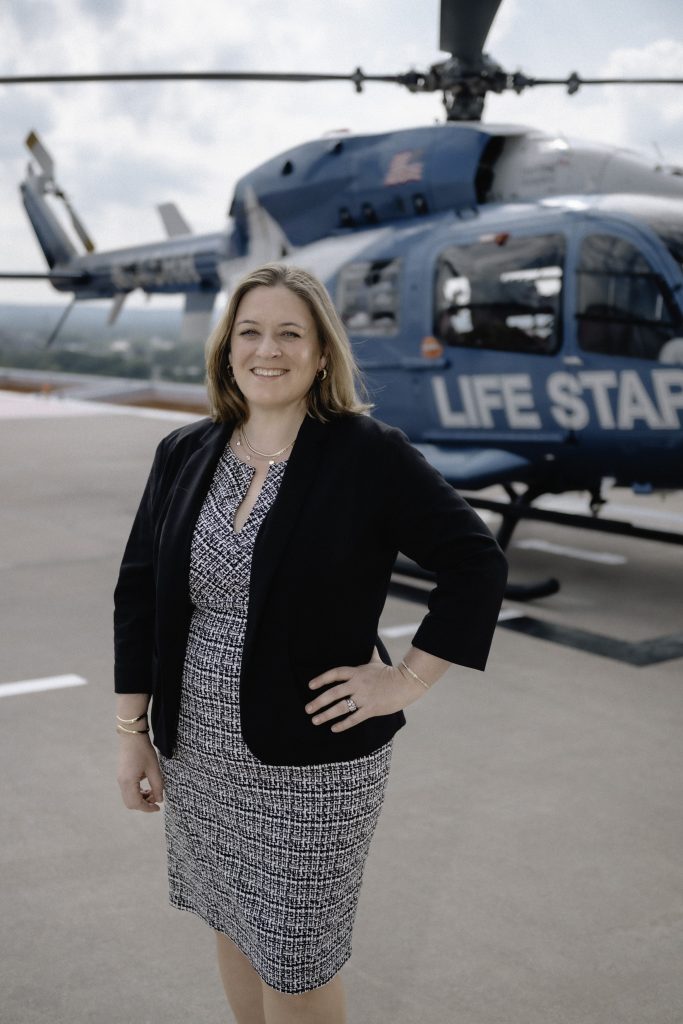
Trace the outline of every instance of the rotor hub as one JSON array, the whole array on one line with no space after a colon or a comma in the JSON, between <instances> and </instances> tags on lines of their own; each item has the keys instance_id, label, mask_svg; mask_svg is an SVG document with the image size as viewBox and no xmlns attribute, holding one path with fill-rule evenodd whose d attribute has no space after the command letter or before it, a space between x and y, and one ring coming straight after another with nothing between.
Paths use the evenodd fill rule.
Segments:
<instances>
[{"instance_id":1,"label":"rotor hub","mask_svg":"<svg viewBox=\"0 0 683 1024\"><path fill-rule=\"evenodd\" d=\"M494 61L487 55L482 53L477 62L466 62L454 56L442 63L432 66L429 74L426 78L427 88L438 89L442 91L448 121L477 121L481 119L486 95L490 92L500 93L509 86L509 76L498 63Z\"/></svg>"}]
</instances>

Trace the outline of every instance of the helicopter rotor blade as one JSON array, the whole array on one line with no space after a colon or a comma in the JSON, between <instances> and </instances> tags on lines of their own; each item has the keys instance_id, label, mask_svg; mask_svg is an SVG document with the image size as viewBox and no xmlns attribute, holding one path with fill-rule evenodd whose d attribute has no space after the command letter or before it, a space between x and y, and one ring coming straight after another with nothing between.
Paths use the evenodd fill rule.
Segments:
<instances>
[{"instance_id":1,"label":"helicopter rotor blade","mask_svg":"<svg viewBox=\"0 0 683 1024\"><path fill-rule=\"evenodd\" d=\"M476 65L480 60L485 42L500 4L501 0L460 0L441 0L440 27L440 50L447 52L467 65Z\"/></svg>"},{"instance_id":2,"label":"helicopter rotor blade","mask_svg":"<svg viewBox=\"0 0 683 1024\"><path fill-rule=\"evenodd\" d=\"M441 48L451 52L451 59L433 66L427 71L412 71L396 75L366 75L359 66L352 74L304 72L210 71L167 71L0 76L0 85L195 81L212 82L298 82L349 81L360 94L366 82L398 83L412 92L443 92L448 121L481 121L485 95L492 90L498 94L509 88L519 93L535 85L564 85L569 95L576 93L582 85L617 84L683 84L683 79L619 78L582 78L575 72L565 79L532 78L522 72L508 73L485 54L482 49L501 0L480 0L466 11L462 0L442 0L441 19ZM69 210L76 231L89 252L92 243L78 218ZM48 178L52 178L48 155L37 151L33 153Z\"/></svg>"},{"instance_id":3,"label":"helicopter rotor blade","mask_svg":"<svg viewBox=\"0 0 683 1024\"><path fill-rule=\"evenodd\" d=\"M352 74L263 72L239 72L221 71L207 72L197 71L175 72L169 71L147 72L60 74L9 76L0 76L0 85L89 83L104 82L198 81L262 81L285 82L352 81L359 92L365 81L392 82L399 82L403 76L395 75L367 75L358 67Z\"/></svg>"},{"instance_id":4,"label":"helicopter rotor blade","mask_svg":"<svg viewBox=\"0 0 683 1024\"><path fill-rule=\"evenodd\" d=\"M357 67L352 74L265 72L241 72L219 71L90 73L42 75L0 76L0 85L45 84L71 84L120 82L211 81L313 82L320 81L351 81L360 93L365 82L380 82L401 84L415 91L433 91L442 87L427 73L413 71L392 75L369 75ZM682 78L582 78L575 72L565 79L535 78L517 72L508 76L508 87L518 92L535 85L565 85L571 94L583 85L614 84L683 84ZM479 12L488 6L491 18L482 19L477 38L484 39L501 0L480 0L481 6L475 9ZM31 148L34 156L48 177L52 177L53 169L51 158L37 140ZM462 60L481 59L481 51L475 47L465 48L461 35L461 45L454 45L454 56ZM447 10L453 15L456 6L445 7L449 0L444 0L443 12ZM444 37L442 32L442 48L447 49ZM464 40L469 45L474 37L470 36ZM473 28L470 24L465 35ZM453 37L449 34L449 46Z\"/></svg>"},{"instance_id":5,"label":"helicopter rotor blade","mask_svg":"<svg viewBox=\"0 0 683 1024\"><path fill-rule=\"evenodd\" d=\"M517 93L521 93L524 89L536 86L557 85L564 86L570 95L575 94L583 85L683 85L683 78L650 78L632 77L598 78L582 78L578 73L573 72L566 78L530 78L519 71L510 76L510 85Z\"/></svg>"}]
</instances>

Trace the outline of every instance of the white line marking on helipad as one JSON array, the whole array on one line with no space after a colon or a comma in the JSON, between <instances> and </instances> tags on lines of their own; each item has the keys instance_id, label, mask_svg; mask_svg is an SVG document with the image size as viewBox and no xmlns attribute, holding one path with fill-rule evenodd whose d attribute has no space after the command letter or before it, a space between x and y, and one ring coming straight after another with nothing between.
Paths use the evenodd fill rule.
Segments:
<instances>
[{"instance_id":1,"label":"white line marking on helipad","mask_svg":"<svg viewBox=\"0 0 683 1024\"><path fill-rule=\"evenodd\" d=\"M380 629L380 634L389 638L396 638L414 634L421 623L409 623L395 626L390 626Z\"/></svg>"},{"instance_id":2,"label":"white line marking on helipad","mask_svg":"<svg viewBox=\"0 0 683 1024\"><path fill-rule=\"evenodd\" d=\"M530 538L515 542L514 546L522 549L535 550L591 562L610 565L619 565L624 564L628 561L625 556L607 552L597 552L584 549L555 544L544 540Z\"/></svg>"},{"instance_id":3,"label":"white line marking on helipad","mask_svg":"<svg viewBox=\"0 0 683 1024\"><path fill-rule=\"evenodd\" d=\"M0 698L9 696L84 685L88 683L84 677L74 674L65 675L26 680L0 684Z\"/></svg>"}]
</instances>

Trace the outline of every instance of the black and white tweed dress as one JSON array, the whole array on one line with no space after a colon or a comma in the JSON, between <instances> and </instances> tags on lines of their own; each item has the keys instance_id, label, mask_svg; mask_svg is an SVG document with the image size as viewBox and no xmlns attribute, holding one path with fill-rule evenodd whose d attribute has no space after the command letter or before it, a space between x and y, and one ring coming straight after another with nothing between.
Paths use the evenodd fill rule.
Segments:
<instances>
[{"instance_id":1,"label":"black and white tweed dress","mask_svg":"<svg viewBox=\"0 0 683 1024\"><path fill-rule=\"evenodd\" d=\"M195 528L191 550L190 592L194 607L185 659L177 746L171 758L160 757L165 786L165 823L171 905L199 914L212 927L228 935L245 954L266 984L280 991L296 994L327 983L350 956L352 930L365 860L381 808L390 765L391 743L370 755L350 761L302 767L267 765L254 757L243 741L240 722L239 677L247 614L251 560L256 534L278 491L287 463L271 465L258 499L239 533L233 530L234 515L252 479L254 468L241 462L228 446L222 455Z\"/></svg>"}]
</instances>

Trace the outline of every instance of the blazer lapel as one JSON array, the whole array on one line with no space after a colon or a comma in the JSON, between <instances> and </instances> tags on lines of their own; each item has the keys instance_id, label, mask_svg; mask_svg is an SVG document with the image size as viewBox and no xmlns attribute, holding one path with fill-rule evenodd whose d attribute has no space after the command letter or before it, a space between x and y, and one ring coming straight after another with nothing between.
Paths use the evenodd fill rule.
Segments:
<instances>
[{"instance_id":1,"label":"blazer lapel","mask_svg":"<svg viewBox=\"0 0 683 1024\"><path fill-rule=\"evenodd\" d=\"M233 428L233 423L220 423L209 427L198 448L189 458L179 473L164 520L159 551L159 589L160 603L164 601L185 605L189 604L189 574L192 537L198 516L212 480L217 463L227 444Z\"/></svg>"},{"instance_id":2,"label":"blazer lapel","mask_svg":"<svg viewBox=\"0 0 683 1024\"><path fill-rule=\"evenodd\" d=\"M285 550L302 505L305 501L315 478L329 438L329 428L318 420L306 415L301 427L281 483L278 494L258 533L253 553L248 617L244 648L244 661L247 659L266 596L274 573Z\"/></svg>"}]
</instances>

